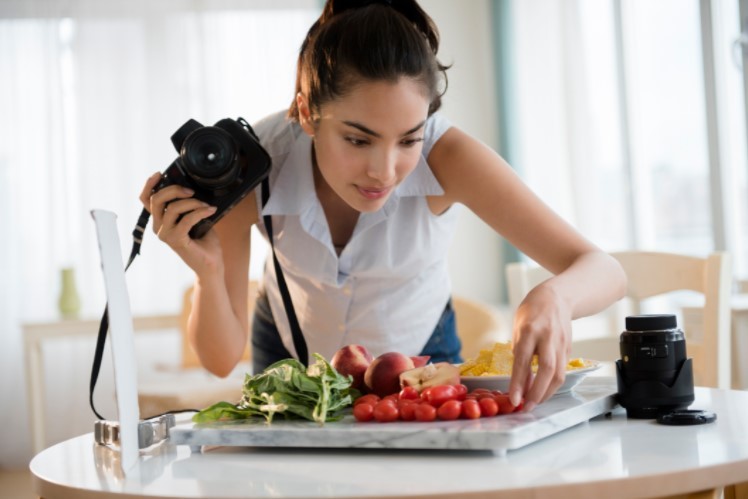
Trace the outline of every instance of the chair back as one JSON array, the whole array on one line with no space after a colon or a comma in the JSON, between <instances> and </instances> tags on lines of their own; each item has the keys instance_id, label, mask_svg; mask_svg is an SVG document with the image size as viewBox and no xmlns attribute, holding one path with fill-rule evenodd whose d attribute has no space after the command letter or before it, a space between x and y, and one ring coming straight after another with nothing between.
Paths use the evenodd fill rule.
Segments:
<instances>
[{"instance_id":1,"label":"chair back","mask_svg":"<svg viewBox=\"0 0 748 499\"><path fill-rule=\"evenodd\" d=\"M482 348L491 348L496 342L510 340L510 330L502 319L500 312L486 304L478 301L455 295L452 300L456 321L457 333L462 345L461 356L465 359L476 357ZM505 337L502 339L502 332Z\"/></svg>"},{"instance_id":2,"label":"chair back","mask_svg":"<svg viewBox=\"0 0 748 499\"><path fill-rule=\"evenodd\" d=\"M572 345L572 355L606 361L618 358L618 337L624 326L624 316L641 312L644 300L680 291L693 291L703 295L703 306L688 306L680 308L681 326L686 336L688 356L694 358L694 372L696 385L729 389L731 382L730 324L731 268L729 254L722 252L715 252L704 258L663 252L625 251L611 253L621 264L628 277L627 298L628 303L619 302L592 318L574 320L574 339ZM552 274L541 267L520 263L507 264L506 272L511 310L516 308L529 291ZM602 334L595 337L587 336L576 340L579 322L595 318Z\"/></svg>"}]
</instances>

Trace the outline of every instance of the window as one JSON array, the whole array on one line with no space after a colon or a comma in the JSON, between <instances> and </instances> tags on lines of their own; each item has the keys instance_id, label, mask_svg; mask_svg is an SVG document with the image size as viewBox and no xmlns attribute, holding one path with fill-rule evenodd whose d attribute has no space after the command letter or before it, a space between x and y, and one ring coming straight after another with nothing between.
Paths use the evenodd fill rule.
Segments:
<instances>
[{"instance_id":1,"label":"window","mask_svg":"<svg viewBox=\"0 0 748 499\"><path fill-rule=\"evenodd\" d=\"M241 116L251 122L288 107L293 97L297 54L301 41L319 13L318 1L251 2L201 1L197 11L192 1L100 2L80 1L60 3L41 1L0 3L0 95L3 111L0 120L0 167L2 207L8 206L11 216L5 227L7 240L15 242L0 264L0 274L15 276L6 288L17 290L9 299L24 317L55 316L57 285L50 286L50 276L57 276L61 267L75 266L85 315L98 315L104 304L103 284L95 266L89 263L99 259L88 210L101 207L118 213L124 255L129 254L130 233L140 211L138 195L146 178L156 170L164 171L178 155L168 139L189 117L210 125L223 118ZM192 281L192 272L148 230L140 257L128 276L133 309L137 314L177 310L182 290ZM251 267L257 275L263 262L262 245L256 245ZM153 286L153 275L160 275L159 286Z\"/></svg>"},{"instance_id":2,"label":"window","mask_svg":"<svg viewBox=\"0 0 748 499\"><path fill-rule=\"evenodd\" d=\"M748 275L747 167L743 75L733 47L739 36L738 1L663 0L656 2L644 0L579 0L563 3L540 0L512 2L514 25L513 56L517 99L516 116L509 119L518 126L520 140L515 162L532 188L582 232L607 251L635 248L703 255L718 248L733 253L736 276Z\"/></svg>"}]
</instances>

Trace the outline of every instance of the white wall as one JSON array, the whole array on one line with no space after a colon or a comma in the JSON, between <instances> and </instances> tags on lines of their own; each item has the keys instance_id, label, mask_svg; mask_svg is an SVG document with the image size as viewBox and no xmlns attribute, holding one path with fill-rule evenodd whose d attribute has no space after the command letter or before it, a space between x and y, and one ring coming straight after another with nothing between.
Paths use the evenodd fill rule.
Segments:
<instances>
[{"instance_id":1,"label":"white wall","mask_svg":"<svg viewBox=\"0 0 748 499\"><path fill-rule=\"evenodd\" d=\"M472 0L468 2L459 2L452 0L422 0L421 4L433 18L441 32L440 59L442 63L454 65L448 72L449 86L445 96L443 110L456 126L473 135L491 147L497 149L499 136L497 106L495 68L491 37L491 12L489 0ZM460 223L450 255L450 265L455 294L498 304L502 296L502 282L503 278L501 237L463 206L457 206L460 211Z\"/></svg>"}]
</instances>

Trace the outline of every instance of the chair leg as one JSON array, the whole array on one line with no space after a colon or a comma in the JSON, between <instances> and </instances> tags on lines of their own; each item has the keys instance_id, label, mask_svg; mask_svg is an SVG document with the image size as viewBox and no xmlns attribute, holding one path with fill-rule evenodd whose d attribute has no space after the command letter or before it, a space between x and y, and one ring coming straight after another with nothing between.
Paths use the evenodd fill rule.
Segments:
<instances>
[{"instance_id":1,"label":"chair leg","mask_svg":"<svg viewBox=\"0 0 748 499\"><path fill-rule=\"evenodd\" d=\"M748 482L741 483L725 487L724 490L724 499L748 499Z\"/></svg>"},{"instance_id":2,"label":"chair leg","mask_svg":"<svg viewBox=\"0 0 748 499\"><path fill-rule=\"evenodd\" d=\"M717 499L721 498L720 489L712 489L708 490L703 491L664 497L659 499ZM725 499L728 497L725 494Z\"/></svg>"}]
</instances>

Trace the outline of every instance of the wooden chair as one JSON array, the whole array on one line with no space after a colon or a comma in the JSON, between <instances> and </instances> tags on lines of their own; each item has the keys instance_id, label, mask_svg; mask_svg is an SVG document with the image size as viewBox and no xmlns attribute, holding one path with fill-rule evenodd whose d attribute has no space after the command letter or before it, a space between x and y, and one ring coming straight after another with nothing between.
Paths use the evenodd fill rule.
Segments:
<instances>
[{"instance_id":1,"label":"wooden chair","mask_svg":"<svg viewBox=\"0 0 748 499\"><path fill-rule=\"evenodd\" d=\"M509 341L511 331L499 311L484 303L459 296L453 296L453 305L455 312L457 331L462 345L461 354L464 360L477 356L481 348L488 348L498 341Z\"/></svg>"},{"instance_id":2,"label":"wooden chair","mask_svg":"<svg viewBox=\"0 0 748 499\"><path fill-rule=\"evenodd\" d=\"M232 374L225 378L220 378L211 374L202 367L187 338L187 321L191 311L193 287L185 291L179 318L181 341L181 364L168 369L159 369L138 385L138 397L141 417L148 417L172 410L185 409L202 409L220 401L236 402L240 399L244 373L251 371L251 350L248 342L241 361ZM257 281L249 281L248 310L251 322L257 290Z\"/></svg>"},{"instance_id":3,"label":"wooden chair","mask_svg":"<svg viewBox=\"0 0 748 499\"><path fill-rule=\"evenodd\" d=\"M628 314L639 314L646 300L679 291L689 290L703 294L703 307L687 306L678 311L684 318L678 323L686 335L688 356L694 358L694 372L696 385L729 389L731 382L730 324L731 266L729 255L723 252L715 252L703 258L663 252L624 251L612 254L622 265L628 277L628 287L626 295L629 305L628 309L622 308L620 302L595 317L601 334L594 338L575 339L572 348L572 356L583 356L605 361L618 359L618 337L624 326L623 309ZM511 306L513 311L533 287L551 276L550 272L540 267L519 263L507 264L506 271ZM579 321L574 321L574 333L576 338ZM672 310L656 310L657 313L670 313Z\"/></svg>"}]
</instances>

